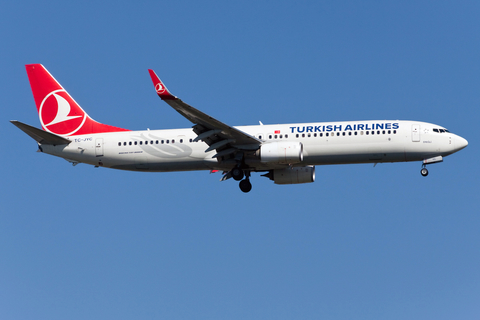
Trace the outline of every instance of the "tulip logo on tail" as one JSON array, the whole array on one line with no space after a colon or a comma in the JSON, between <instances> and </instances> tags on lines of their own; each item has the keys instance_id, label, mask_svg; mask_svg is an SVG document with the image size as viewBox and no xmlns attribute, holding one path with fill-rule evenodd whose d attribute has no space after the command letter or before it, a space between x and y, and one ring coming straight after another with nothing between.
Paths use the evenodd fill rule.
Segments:
<instances>
[{"instance_id":1,"label":"tulip logo on tail","mask_svg":"<svg viewBox=\"0 0 480 320\"><path fill-rule=\"evenodd\" d=\"M46 95L41 104L39 110L39 115L42 126L45 130L58 135L71 135L78 131L84 124L87 117L85 113L66 92L65 90L55 90Z\"/></svg>"},{"instance_id":2,"label":"tulip logo on tail","mask_svg":"<svg viewBox=\"0 0 480 320\"><path fill-rule=\"evenodd\" d=\"M162 83L160 82L156 84L155 87L157 94L163 94L166 90Z\"/></svg>"}]
</instances>

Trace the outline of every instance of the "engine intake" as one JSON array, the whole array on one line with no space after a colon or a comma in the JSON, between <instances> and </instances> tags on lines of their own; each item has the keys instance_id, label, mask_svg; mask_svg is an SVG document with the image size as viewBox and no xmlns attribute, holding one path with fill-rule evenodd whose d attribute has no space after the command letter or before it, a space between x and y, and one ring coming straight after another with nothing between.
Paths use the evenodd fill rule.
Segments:
<instances>
[{"instance_id":1,"label":"engine intake","mask_svg":"<svg viewBox=\"0 0 480 320\"><path fill-rule=\"evenodd\" d=\"M303 147L302 143L298 142L284 141L275 142L263 144L260 149L260 161L264 163L292 164L299 163L303 161Z\"/></svg>"}]
</instances>

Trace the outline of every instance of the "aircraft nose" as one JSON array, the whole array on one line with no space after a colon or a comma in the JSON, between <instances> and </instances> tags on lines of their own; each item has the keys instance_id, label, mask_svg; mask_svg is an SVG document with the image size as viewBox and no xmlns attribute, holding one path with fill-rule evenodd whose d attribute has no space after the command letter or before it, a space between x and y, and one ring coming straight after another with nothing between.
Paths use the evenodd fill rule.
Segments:
<instances>
[{"instance_id":1,"label":"aircraft nose","mask_svg":"<svg viewBox=\"0 0 480 320\"><path fill-rule=\"evenodd\" d=\"M455 146L457 150L457 151L462 149L464 148L468 145L468 141L465 139L459 136L457 136L455 140Z\"/></svg>"}]
</instances>

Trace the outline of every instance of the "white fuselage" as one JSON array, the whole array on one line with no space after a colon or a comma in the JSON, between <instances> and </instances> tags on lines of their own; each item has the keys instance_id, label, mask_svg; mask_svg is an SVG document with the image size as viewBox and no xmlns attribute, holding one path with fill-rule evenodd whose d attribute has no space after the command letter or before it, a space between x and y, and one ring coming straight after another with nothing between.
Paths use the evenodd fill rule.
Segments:
<instances>
[{"instance_id":1,"label":"white fuselage","mask_svg":"<svg viewBox=\"0 0 480 320\"><path fill-rule=\"evenodd\" d=\"M301 142L303 146L303 161L294 166L338 164L420 161L433 157L449 155L465 147L467 143L465 139L447 131L441 126L423 122L379 120L380 121L354 121L246 126L234 127L262 140L264 144L280 141L290 141ZM44 145L40 146L43 152L64 158L75 163L83 163L117 169L140 171L156 171L160 172L173 171L208 170L229 170L235 166L235 162L220 162L214 157L216 150L204 152L209 146L201 141L192 142L197 136L192 129L129 131L72 136L68 137L73 142L63 146ZM261 162L258 157L253 156L244 160L252 171L262 171L286 167L282 165Z\"/></svg>"}]
</instances>

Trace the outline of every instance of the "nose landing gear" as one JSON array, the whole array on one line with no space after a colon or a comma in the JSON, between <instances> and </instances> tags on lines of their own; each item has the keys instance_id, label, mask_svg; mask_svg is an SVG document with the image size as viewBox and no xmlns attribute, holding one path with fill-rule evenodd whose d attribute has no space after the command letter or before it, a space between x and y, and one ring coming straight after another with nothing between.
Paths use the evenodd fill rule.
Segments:
<instances>
[{"instance_id":1,"label":"nose landing gear","mask_svg":"<svg viewBox=\"0 0 480 320\"><path fill-rule=\"evenodd\" d=\"M443 162L443 157L441 156L437 156L435 157L434 157L426 159L423 160L423 163L421 171L421 175L425 177L426 176L428 175L428 170L426 169L426 165L436 163Z\"/></svg>"},{"instance_id":2,"label":"nose landing gear","mask_svg":"<svg viewBox=\"0 0 480 320\"><path fill-rule=\"evenodd\" d=\"M421 170L421 175L425 177L428 175L428 171L426 167L424 166Z\"/></svg>"}]
</instances>

